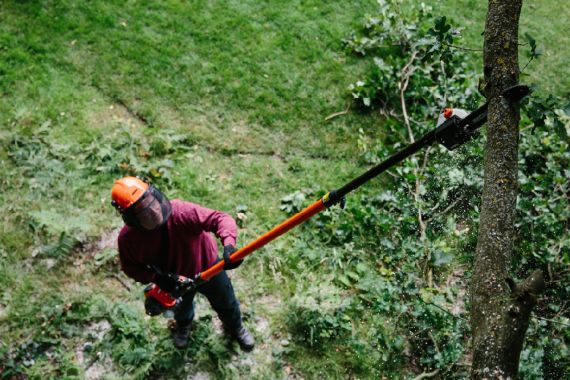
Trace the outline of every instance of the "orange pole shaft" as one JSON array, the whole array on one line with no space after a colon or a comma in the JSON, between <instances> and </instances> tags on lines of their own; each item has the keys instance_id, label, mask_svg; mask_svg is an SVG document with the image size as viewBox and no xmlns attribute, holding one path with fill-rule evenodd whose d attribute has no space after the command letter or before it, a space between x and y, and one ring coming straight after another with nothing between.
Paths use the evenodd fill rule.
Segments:
<instances>
[{"instance_id":1,"label":"orange pole shaft","mask_svg":"<svg viewBox=\"0 0 570 380\"><path fill-rule=\"evenodd\" d=\"M235 262L240 260L293 228L309 219L326 208L321 198L320 199L309 206L259 237L247 245L234 252L230 257L230 262ZM219 262L197 275L202 280L207 281L222 271L224 266L224 261L219 261Z\"/></svg>"}]
</instances>

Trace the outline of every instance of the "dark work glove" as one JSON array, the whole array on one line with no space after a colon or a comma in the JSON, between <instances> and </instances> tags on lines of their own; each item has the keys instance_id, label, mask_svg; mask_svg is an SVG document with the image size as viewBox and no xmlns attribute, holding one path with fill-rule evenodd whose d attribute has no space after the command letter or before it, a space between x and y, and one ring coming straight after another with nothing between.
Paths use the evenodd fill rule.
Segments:
<instances>
[{"instance_id":1,"label":"dark work glove","mask_svg":"<svg viewBox=\"0 0 570 380\"><path fill-rule=\"evenodd\" d=\"M230 255L236 251L235 247L233 245L229 244L223 247L223 258L225 263L224 268L224 270L230 270L234 269L238 267L242 264L243 260L244 259L234 262L230 262Z\"/></svg>"},{"instance_id":2,"label":"dark work glove","mask_svg":"<svg viewBox=\"0 0 570 380\"><path fill-rule=\"evenodd\" d=\"M172 275L170 274L166 275L157 273L154 281L158 286L162 290L176 297L176 294L179 292L181 283L178 280L178 276Z\"/></svg>"}]
</instances>

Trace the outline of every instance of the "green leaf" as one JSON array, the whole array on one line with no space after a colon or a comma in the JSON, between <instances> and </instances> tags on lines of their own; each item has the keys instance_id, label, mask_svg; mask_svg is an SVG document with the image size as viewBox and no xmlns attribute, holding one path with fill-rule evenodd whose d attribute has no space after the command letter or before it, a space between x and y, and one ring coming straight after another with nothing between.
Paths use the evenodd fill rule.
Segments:
<instances>
[{"instance_id":1,"label":"green leaf","mask_svg":"<svg viewBox=\"0 0 570 380\"><path fill-rule=\"evenodd\" d=\"M433 257L433 262L434 266L442 266L448 264L453 261L453 256L444 252L440 251L435 251Z\"/></svg>"},{"instance_id":2,"label":"green leaf","mask_svg":"<svg viewBox=\"0 0 570 380\"><path fill-rule=\"evenodd\" d=\"M358 281L360 279L360 275L358 273L351 271L346 271L346 275L350 278L355 281Z\"/></svg>"},{"instance_id":3,"label":"green leaf","mask_svg":"<svg viewBox=\"0 0 570 380\"><path fill-rule=\"evenodd\" d=\"M116 257L117 257L118 253L115 249L111 248L107 248L103 250L94 255L95 265L98 267L102 266L111 261Z\"/></svg>"},{"instance_id":4,"label":"green leaf","mask_svg":"<svg viewBox=\"0 0 570 380\"><path fill-rule=\"evenodd\" d=\"M557 117L553 118L553 123L554 129L557 135L563 140L567 140L569 136L568 137L567 131L563 122Z\"/></svg>"},{"instance_id":5,"label":"green leaf","mask_svg":"<svg viewBox=\"0 0 570 380\"><path fill-rule=\"evenodd\" d=\"M351 282L350 281L346 275L340 275L337 279L339 282L347 287L349 287L351 286Z\"/></svg>"},{"instance_id":6,"label":"green leaf","mask_svg":"<svg viewBox=\"0 0 570 380\"><path fill-rule=\"evenodd\" d=\"M356 265L356 268L357 272L361 273L365 273L369 270L368 269L367 265L361 262Z\"/></svg>"},{"instance_id":7,"label":"green leaf","mask_svg":"<svg viewBox=\"0 0 570 380\"><path fill-rule=\"evenodd\" d=\"M532 59L536 59L537 58L542 54L537 48L536 41L529 33L525 33L524 35L530 47L530 51L527 52L527 56Z\"/></svg>"}]
</instances>

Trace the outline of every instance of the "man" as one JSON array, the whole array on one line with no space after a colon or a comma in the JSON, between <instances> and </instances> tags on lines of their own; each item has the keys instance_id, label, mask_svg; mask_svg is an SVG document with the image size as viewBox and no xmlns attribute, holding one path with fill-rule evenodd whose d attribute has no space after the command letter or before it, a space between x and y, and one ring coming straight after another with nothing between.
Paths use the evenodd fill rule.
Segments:
<instances>
[{"instance_id":1,"label":"man","mask_svg":"<svg viewBox=\"0 0 570 380\"><path fill-rule=\"evenodd\" d=\"M222 242L225 257L235 251L237 228L235 221L227 214L180 200L169 201L164 194L155 187L135 177L125 177L116 181L112 188L112 204L118 210L126 224L119 233L118 242L120 262L123 272L140 283L155 283L160 289L175 295L180 284L171 274L181 275L192 279L197 274L209 268L219 260L216 242L211 233L215 234ZM227 274L223 271L199 287L197 291L205 295L220 318L227 333L238 342L241 348L246 351L252 350L254 346L253 336L243 325L239 305ZM186 347L194 314L194 291L184 295L182 301L175 310L176 329L173 336L174 344L178 349ZM225 269L232 269L239 266L240 262L227 265Z\"/></svg>"}]
</instances>

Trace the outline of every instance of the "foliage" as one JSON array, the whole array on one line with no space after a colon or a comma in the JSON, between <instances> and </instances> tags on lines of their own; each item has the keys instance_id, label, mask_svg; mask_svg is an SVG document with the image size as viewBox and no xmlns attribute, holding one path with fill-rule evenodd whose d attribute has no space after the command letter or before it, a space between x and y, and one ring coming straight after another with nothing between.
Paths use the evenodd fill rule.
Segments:
<instances>
[{"instance_id":1,"label":"foliage","mask_svg":"<svg viewBox=\"0 0 570 380\"><path fill-rule=\"evenodd\" d=\"M519 199L517 203L517 215L514 270L517 277L523 278L529 275L534 269L539 268L545 273L547 281L546 292L536 311L538 317L543 318L530 325L527 341L527 347L522 355L521 372L524 378L533 378L536 373L556 378L558 374L570 371L570 362L566 359L570 340L567 327L569 318L567 303L570 296L570 274L567 269L570 264L570 239L568 235L570 215L570 190L568 180L570 173L570 155L568 135L570 128L570 119L567 112L568 104L562 100L548 95L548 97L532 97L526 109L528 120L522 122L529 126L523 129L523 135L520 143L519 176ZM563 128L565 133L558 133L558 128Z\"/></svg>"},{"instance_id":2,"label":"foliage","mask_svg":"<svg viewBox=\"0 0 570 380\"><path fill-rule=\"evenodd\" d=\"M560 99L551 95L544 97L533 97L525 104L525 110L526 114L532 123L534 127L544 127L548 119L549 123L553 128L559 139L568 141L569 137L569 133L566 128L564 122L570 112L570 100L566 99L565 103Z\"/></svg>"},{"instance_id":3,"label":"foliage","mask_svg":"<svg viewBox=\"0 0 570 380\"><path fill-rule=\"evenodd\" d=\"M526 67L535 59L539 58L542 54L542 52L537 48L537 44L535 39L529 33L525 33L524 36L529 45L529 49L527 52L527 56L529 60L525 65L521 71L521 75L525 71Z\"/></svg>"},{"instance_id":4,"label":"foliage","mask_svg":"<svg viewBox=\"0 0 570 380\"><path fill-rule=\"evenodd\" d=\"M94 262L93 263L95 267L99 268L104 267L111 264L117 265L118 257L118 253L116 249L112 248L105 248L95 254L93 258Z\"/></svg>"},{"instance_id":5,"label":"foliage","mask_svg":"<svg viewBox=\"0 0 570 380\"><path fill-rule=\"evenodd\" d=\"M35 379L79 378L79 369L74 357L73 339L84 336L85 332L84 324L101 317L103 308L107 307L107 302L99 296L84 301L79 299L75 301L67 303L57 294L43 294L43 301L41 305L27 305L18 312L18 318L25 322L31 321L42 327L8 347L2 347L0 353L3 365L2 378L10 379L25 375ZM60 344L63 338L69 339L68 343L64 345Z\"/></svg>"},{"instance_id":6,"label":"foliage","mask_svg":"<svg viewBox=\"0 0 570 380\"><path fill-rule=\"evenodd\" d=\"M310 189L302 189L304 190L299 190L291 194L284 196L281 200L281 204L280 209L290 215L292 215L301 211L305 204L308 196L312 195L313 191Z\"/></svg>"},{"instance_id":7,"label":"foliage","mask_svg":"<svg viewBox=\"0 0 570 380\"><path fill-rule=\"evenodd\" d=\"M476 144L447 159L433 149L421 182L426 214L429 259L418 239L417 206L410 194L415 188L414 164L390 173L407 179L392 183L389 176L350 197L345 212L334 209L268 245L239 269L235 288L246 311L254 308L268 320L253 330L263 349L243 357L212 329L210 314L197 318L187 352L174 352L163 320L143 318L140 287L118 281L116 251L95 249L102 235L121 225L107 199L111 182L123 173L149 177L172 197L181 197L221 210L235 210L240 228L239 245L259 235L285 216L303 208L305 203L394 151L406 138L398 98L381 96L372 101L378 83L370 87L370 106L358 105L373 112L390 110L381 103L386 101L398 115L383 121L353 111L322 124L324 116L347 107L343 93L347 81L365 80L376 64L342 52L341 37L367 12L373 12L375 2L257 2L252 0L220 2L90 2L64 0L56 2L2 2L0 61L0 165L2 169L0 200L3 221L0 225L0 377L81 378L89 363L105 365L108 377L129 378L132 371L145 378L179 378L201 369L218 378L347 378L413 377L425 368L440 368L442 378L460 377L463 349L457 345L465 341L463 293L465 276L463 262L470 259L476 227L477 203L470 194L478 192L480 146ZM544 4L526 19L548 60L534 61L529 77L561 93L567 86L565 30L560 6ZM528 378L548 367L552 373L564 373L568 337L561 324L533 319L523 365ZM466 25L467 44L479 45L485 3L463 0L432 3L436 14L453 15L454 25ZM442 55L450 42L463 44L448 18L437 20L424 12L420 27L424 41L413 48L426 53L428 63ZM341 312L312 310L297 321L287 313L295 305L303 308L313 286L324 282L348 300ZM440 105L463 104L464 91L429 88L438 96L427 118L414 116L427 103L410 98L413 132L429 129ZM539 257L565 265L568 254L535 228L535 245L546 243ZM442 69L437 67L425 78L418 60L406 93L423 90L420 81L439 86ZM326 332L318 348L288 334L295 324ZM544 317L568 324L566 308L555 293L543 305ZM416 12L403 2L390 22L405 35L410 13ZM547 225L549 206L539 205L540 229ZM397 64L402 55L380 54L385 66ZM446 62L445 71L473 75ZM276 199L309 187L281 204ZM433 270L433 287L426 286L428 270ZM379 70L395 86L387 66ZM544 128L551 128L551 115L546 115ZM56 261L54 268L46 270L44 263ZM557 152L549 152L549 160L556 162ZM562 277L555 277L556 284L569 283ZM428 325L441 331L430 336ZM394 66L397 82L402 68ZM451 174L443 179L440 170Z\"/></svg>"},{"instance_id":8,"label":"foliage","mask_svg":"<svg viewBox=\"0 0 570 380\"><path fill-rule=\"evenodd\" d=\"M52 295L44 300L44 304L39 310L35 308L25 311L22 317L29 318L39 315L39 322L45 330L35 332L21 344L0 348L2 360L2 378L9 379L19 375L45 379L68 378L79 378L80 370L74 356L78 350L82 350L86 362L92 364L110 357L114 363L113 370L124 378L149 378L167 371L173 376L181 376L188 373L189 367L180 364L186 360L186 356L192 357L196 368L215 370L222 374L226 371L227 350L226 343L212 332L210 315L203 316L194 323L193 334L189 346L185 351L173 350L169 334L159 320L145 318L140 308L124 303L111 303L103 297L97 296L82 300L79 296L74 302L63 304L60 295ZM60 346L62 337L66 337L74 347ZM97 327L99 321L103 321L102 328Z\"/></svg>"},{"instance_id":9,"label":"foliage","mask_svg":"<svg viewBox=\"0 0 570 380\"><path fill-rule=\"evenodd\" d=\"M319 286L311 288L309 292L299 292L291 299L288 312L290 328L295 339L317 349L325 347L321 344L328 340L346 336L351 330L350 319L346 312L351 300L342 294L339 289L323 282Z\"/></svg>"},{"instance_id":10,"label":"foliage","mask_svg":"<svg viewBox=\"0 0 570 380\"><path fill-rule=\"evenodd\" d=\"M81 208L85 198L81 196L70 199L73 214L63 214L58 210L45 208L39 200L48 199L50 203L69 196L66 189L75 188L87 178L100 174L105 176L136 175L148 178L164 187L173 182L171 168L176 164L170 157L175 154L179 156L189 151L191 142L182 135L160 132L148 136L130 131L126 125L119 125L114 134L105 136L93 142L68 142L58 141L54 131L47 127L50 123L45 123L36 132L30 135L16 131L10 131L0 136L0 140L5 147L9 162L19 168L22 185L34 200L28 207L28 224L34 234L48 242L45 251L58 251L58 244L64 247L74 244L70 239L80 242L85 241L86 237L93 234L93 221L88 213L79 213L75 211ZM54 246L49 245L54 239L58 239ZM90 181L86 180L88 186Z\"/></svg>"},{"instance_id":11,"label":"foliage","mask_svg":"<svg viewBox=\"0 0 570 380\"><path fill-rule=\"evenodd\" d=\"M380 1L379 14L374 17L368 17L359 33L353 32L344 42L349 52L371 56L373 65L367 77L359 80L349 86L352 96L362 106L366 108L380 107L387 112L400 111L401 96L396 95L405 92L408 112L422 123L447 106L462 107L473 106L477 99L474 90L474 73L469 67L468 58L464 53L456 51L452 53L450 47L459 34L459 30L452 28L445 17L434 17L431 13L431 8L422 3L405 11L401 10L399 1Z\"/></svg>"},{"instance_id":12,"label":"foliage","mask_svg":"<svg viewBox=\"0 0 570 380\"><path fill-rule=\"evenodd\" d=\"M114 363L118 366L120 371L132 378L152 378L167 371L171 376L178 377L188 373L190 368L182 364L191 357L195 368L201 368L215 371L220 374L231 374L235 367L228 365L228 353L227 343L213 332L211 325L211 315L206 315L194 321L191 336L188 347L184 350L173 350L170 334L157 319L145 320L138 309L126 304L116 304L107 317L111 324L111 329L104 338L95 348L100 351L110 353Z\"/></svg>"},{"instance_id":13,"label":"foliage","mask_svg":"<svg viewBox=\"0 0 570 380\"><path fill-rule=\"evenodd\" d=\"M39 255L56 258L61 258L66 256L72 252L73 248L77 245L78 241L76 237L69 235L64 232L62 232L56 242L40 247Z\"/></svg>"},{"instance_id":14,"label":"foliage","mask_svg":"<svg viewBox=\"0 0 570 380\"><path fill-rule=\"evenodd\" d=\"M349 196L347 208L342 213L326 212L317 221L324 227L318 232L333 230L321 238L333 244L345 244L350 241L365 252L357 265L364 269L356 276L347 270L338 274L339 282L356 292L362 304L355 308L365 318L373 334L366 337L377 343L381 356L368 351L369 368L378 367L383 375L397 376L401 363L411 362L411 370L440 371L446 378L461 377L464 369L456 364L461 363L469 327L466 322L465 305L458 304L456 297L465 293L465 273L461 263L470 260L475 237L478 206L477 196L481 185L481 146L475 143L449 154L441 146L402 163L393 169L393 179L382 184L382 190L369 194ZM443 107L473 108L478 97L475 87L475 74L471 70L467 53L451 48L460 34L445 17L434 17L427 6L420 5L403 14L397 1L387 2L381 1L378 16L367 19L361 32L352 34L345 42L350 52L369 56L373 66L368 75L349 87L352 97L365 108L377 108L392 119L385 124L384 141L371 143L370 132L359 131L359 144L364 162L377 163L435 126L436 116ZM398 323L386 324L391 318L397 318ZM404 338L394 340L393 335ZM383 318L374 317L378 312Z\"/></svg>"},{"instance_id":15,"label":"foliage","mask_svg":"<svg viewBox=\"0 0 570 380\"><path fill-rule=\"evenodd\" d=\"M334 247L344 247L343 266L327 268L335 275L336 283L358 297L344 311L353 323L356 318L366 320L367 334L353 330L352 337L333 335L333 339L318 345L329 344L337 349L363 353L356 368L366 374L400 376L402 363L410 362L409 371L437 371L446 378L466 377L466 368L462 365L468 353L469 326L467 319L466 285L475 246L482 178L481 173L482 144L475 141L449 154L441 147L432 148L431 153L413 158L393 169L393 179L382 184L382 190L350 195L345 211L328 210L318 216L313 236ZM348 87L352 96L363 109L378 109L391 119L385 125L384 142L371 143L370 131L359 130L359 145L363 162L375 164L403 146L398 141L410 141L435 126L435 116L444 106L472 109L477 99L475 75L469 71L468 54L453 48L459 32L443 17L433 18L426 7L421 6L404 15L395 2L380 1L379 15L367 18L361 31L352 33L344 42L349 50L373 62L371 72ZM567 338L564 333L565 309L568 257L568 174L567 118L563 109L568 107L558 99L533 96L526 106L521 148L519 218L514 268L520 277L539 267L554 277L545 299L541 303L538 316L551 320L549 331L532 323L528 343L522 359L521 376L532 379L535 374L559 373L567 369L567 363L559 360L567 350ZM311 314L299 308L301 296L311 305L312 295L300 293L292 300L290 318L305 328L305 332L340 324L341 320L323 310L321 314ZM362 341L375 342L377 349L363 349ZM356 257L347 254L347 244L359 253Z\"/></svg>"}]
</instances>

